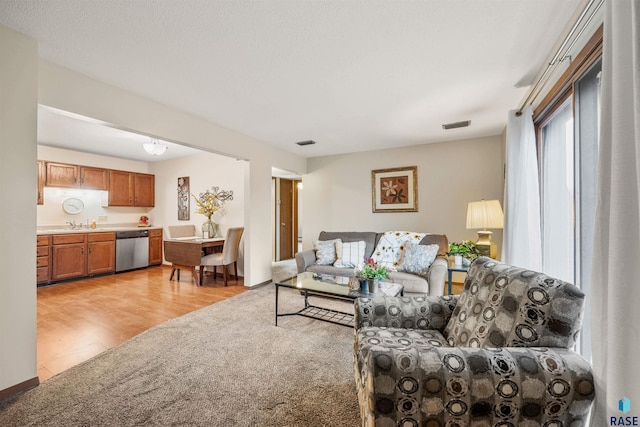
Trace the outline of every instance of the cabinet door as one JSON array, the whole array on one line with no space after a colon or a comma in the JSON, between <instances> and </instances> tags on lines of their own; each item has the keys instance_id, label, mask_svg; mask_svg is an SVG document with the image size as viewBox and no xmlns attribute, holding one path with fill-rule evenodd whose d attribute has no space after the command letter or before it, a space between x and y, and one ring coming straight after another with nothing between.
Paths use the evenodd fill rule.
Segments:
<instances>
[{"instance_id":1,"label":"cabinet door","mask_svg":"<svg viewBox=\"0 0 640 427\"><path fill-rule=\"evenodd\" d=\"M163 259L162 254L162 237L149 237L149 265L157 265L161 264Z\"/></svg>"},{"instance_id":2,"label":"cabinet door","mask_svg":"<svg viewBox=\"0 0 640 427\"><path fill-rule=\"evenodd\" d=\"M48 282L50 279L50 240L51 242L50 236L44 235L38 235L37 238L37 283L39 284Z\"/></svg>"},{"instance_id":3,"label":"cabinet door","mask_svg":"<svg viewBox=\"0 0 640 427\"><path fill-rule=\"evenodd\" d=\"M46 185L56 187L77 187L79 184L78 179L79 169L77 165L50 162L46 162Z\"/></svg>"},{"instance_id":4,"label":"cabinet door","mask_svg":"<svg viewBox=\"0 0 640 427\"><path fill-rule=\"evenodd\" d=\"M109 191L108 202L109 206L134 206L134 173L123 171L109 170Z\"/></svg>"},{"instance_id":5,"label":"cabinet door","mask_svg":"<svg viewBox=\"0 0 640 427\"><path fill-rule=\"evenodd\" d=\"M109 182L109 173L108 169L80 166L80 185L82 188L100 190L108 190Z\"/></svg>"},{"instance_id":6,"label":"cabinet door","mask_svg":"<svg viewBox=\"0 0 640 427\"><path fill-rule=\"evenodd\" d=\"M115 241L100 241L88 243L87 266L87 273L90 274L111 273L115 271Z\"/></svg>"},{"instance_id":7,"label":"cabinet door","mask_svg":"<svg viewBox=\"0 0 640 427\"><path fill-rule=\"evenodd\" d=\"M44 205L44 196L43 196L45 176L45 169L44 162L40 160L37 161L38 175L37 205Z\"/></svg>"},{"instance_id":8,"label":"cabinet door","mask_svg":"<svg viewBox=\"0 0 640 427\"><path fill-rule=\"evenodd\" d=\"M52 273L52 280L60 280L86 276L86 258L85 243L72 243L74 244L52 245L52 260L53 264Z\"/></svg>"},{"instance_id":9,"label":"cabinet door","mask_svg":"<svg viewBox=\"0 0 640 427\"><path fill-rule=\"evenodd\" d=\"M150 174L145 174L135 173L135 206L146 207L154 207L155 180L155 176Z\"/></svg>"}]
</instances>

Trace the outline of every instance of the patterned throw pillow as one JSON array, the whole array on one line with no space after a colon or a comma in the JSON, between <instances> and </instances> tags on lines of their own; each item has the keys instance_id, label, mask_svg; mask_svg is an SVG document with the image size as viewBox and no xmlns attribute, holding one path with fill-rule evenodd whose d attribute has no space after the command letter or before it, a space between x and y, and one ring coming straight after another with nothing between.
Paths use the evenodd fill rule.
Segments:
<instances>
[{"instance_id":1,"label":"patterned throw pillow","mask_svg":"<svg viewBox=\"0 0 640 427\"><path fill-rule=\"evenodd\" d=\"M336 243L340 242L341 244L341 239L332 239L334 240L320 241L314 241L314 248L316 252L316 264L323 265L329 265L333 264L336 260Z\"/></svg>"},{"instance_id":2,"label":"patterned throw pillow","mask_svg":"<svg viewBox=\"0 0 640 427\"><path fill-rule=\"evenodd\" d=\"M337 259L333 265L336 267L354 267L362 263L363 263L365 254L365 241L359 241L357 242L350 242L346 243L340 242L336 242L336 255Z\"/></svg>"},{"instance_id":3,"label":"patterned throw pillow","mask_svg":"<svg viewBox=\"0 0 640 427\"><path fill-rule=\"evenodd\" d=\"M411 242L417 244L425 237L426 233L417 233L405 231L386 231L381 237L371 257L379 264L385 266L390 270L397 270L404 252L406 243Z\"/></svg>"},{"instance_id":4,"label":"patterned throw pillow","mask_svg":"<svg viewBox=\"0 0 640 427\"><path fill-rule=\"evenodd\" d=\"M471 265L455 310L443 334L451 346L474 347L553 347L572 348L581 326L584 300L584 294L572 284L532 271L500 263L487 257L479 257Z\"/></svg>"},{"instance_id":5,"label":"patterned throw pillow","mask_svg":"<svg viewBox=\"0 0 640 427\"><path fill-rule=\"evenodd\" d=\"M439 249L439 246L435 244L431 245L422 245L410 242L405 245L405 251L398 270L416 274L423 276L426 276L429 268L435 259Z\"/></svg>"}]
</instances>

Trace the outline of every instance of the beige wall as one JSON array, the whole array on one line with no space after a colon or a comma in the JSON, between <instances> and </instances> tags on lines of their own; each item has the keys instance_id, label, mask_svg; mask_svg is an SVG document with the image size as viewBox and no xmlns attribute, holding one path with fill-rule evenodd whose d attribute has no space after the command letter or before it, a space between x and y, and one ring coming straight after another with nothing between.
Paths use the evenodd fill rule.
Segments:
<instances>
[{"instance_id":1,"label":"beige wall","mask_svg":"<svg viewBox=\"0 0 640 427\"><path fill-rule=\"evenodd\" d=\"M37 176L36 159L37 107L37 43L33 40L0 26L0 116L0 204L0 391L32 379L36 377L36 216Z\"/></svg>"},{"instance_id":2,"label":"beige wall","mask_svg":"<svg viewBox=\"0 0 640 427\"><path fill-rule=\"evenodd\" d=\"M232 158L211 153L202 152L198 155L152 163L149 164L149 172L155 174L156 205L150 214L151 219L154 224L163 226L166 234L168 225L179 225L192 224L196 226L196 233L200 236L202 223L207 219L201 214L196 213L197 206L192 196L190 200L190 220L177 220L177 181L179 177L189 177L191 194L196 196L215 185L224 190L231 190L234 194L234 199L226 203L222 211L217 212L212 219L219 224L221 232L225 234L229 227L244 226L245 216L244 203L245 199L245 169L250 168L247 161L238 161ZM239 273L244 275L244 244L240 250L240 256L238 264Z\"/></svg>"},{"instance_id":3,"label":"beige wall","mask_svg":"<svg viewBox=\"0 0 640 427\"><path fill-rule=\"evenodd\" d=\"M490 137L350 154L309 159L307 174L303 176L304 202L300 213L303 233L303 249L309 249L321 230L340 231L344 230L363 231L376 231L399 230L438 233L445 233L451 242L466 239L477 240L476 230L466 230L466 211L468 202L483 199L497 199L502 201L503 189L503 141L501 136ZM372 213L371 184L371 170L414 165L418 167L418 195L419 211L415 213ZM494 230L494 238L500 251L502 230Z\"/></svg>"}]
</instances>

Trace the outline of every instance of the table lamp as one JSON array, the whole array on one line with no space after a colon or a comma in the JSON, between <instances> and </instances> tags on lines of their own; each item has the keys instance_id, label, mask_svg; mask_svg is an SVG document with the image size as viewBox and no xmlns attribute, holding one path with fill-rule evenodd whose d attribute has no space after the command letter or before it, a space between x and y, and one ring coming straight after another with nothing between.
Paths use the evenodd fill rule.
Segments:
<instances>
[{"instance_id":1,"label":"table lamp","mask_svg":"<svg viewBox=\"0 0 640 427\"><path fill-rule=\"evenodd\" d=\"M480 255L488 256L495 259L497 255L497 245L491 241L492 231L488 231L487 228L498 229L503 229L504 217L502 209L498 200L483 200L474 202L469 202L468 206L466 226L467 229L482 229L478 232L478 239L475 243Z\"/></svg>"}]
</instances>

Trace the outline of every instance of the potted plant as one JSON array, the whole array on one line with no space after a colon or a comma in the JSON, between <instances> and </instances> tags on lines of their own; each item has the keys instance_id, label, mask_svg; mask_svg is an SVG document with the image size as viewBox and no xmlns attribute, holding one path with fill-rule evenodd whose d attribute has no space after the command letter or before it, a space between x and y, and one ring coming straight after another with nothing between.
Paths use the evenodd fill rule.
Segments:
<instances>
[{"instance_id":1,"label":"potted plant","mask_svg":"<svg viewBox=\"0 0 640 427\"><path fill-rule=\"evenodd\" d=\"M365 258L364 263L356 267L354 272L356 277L361 278L361 290L365 291L367 285L369 291L374 292L374 282L386 279L388 276L388 270L386 266L378 264L373 258Z\"/></svg>"},{"instance_id":2,"label":"potted plant","mask_svg":"<svg viewBox=\"0 0 640 427\"><path fill-rule=\"evenodd\" d=\"M460 266L464 264L468 266L478 255L478 251L475 243L470 240L465 240L461 242L453 242L449 243L449 248L448 255L454 256L455 264L456 266Z\"/></svg>"}]
</instances>

